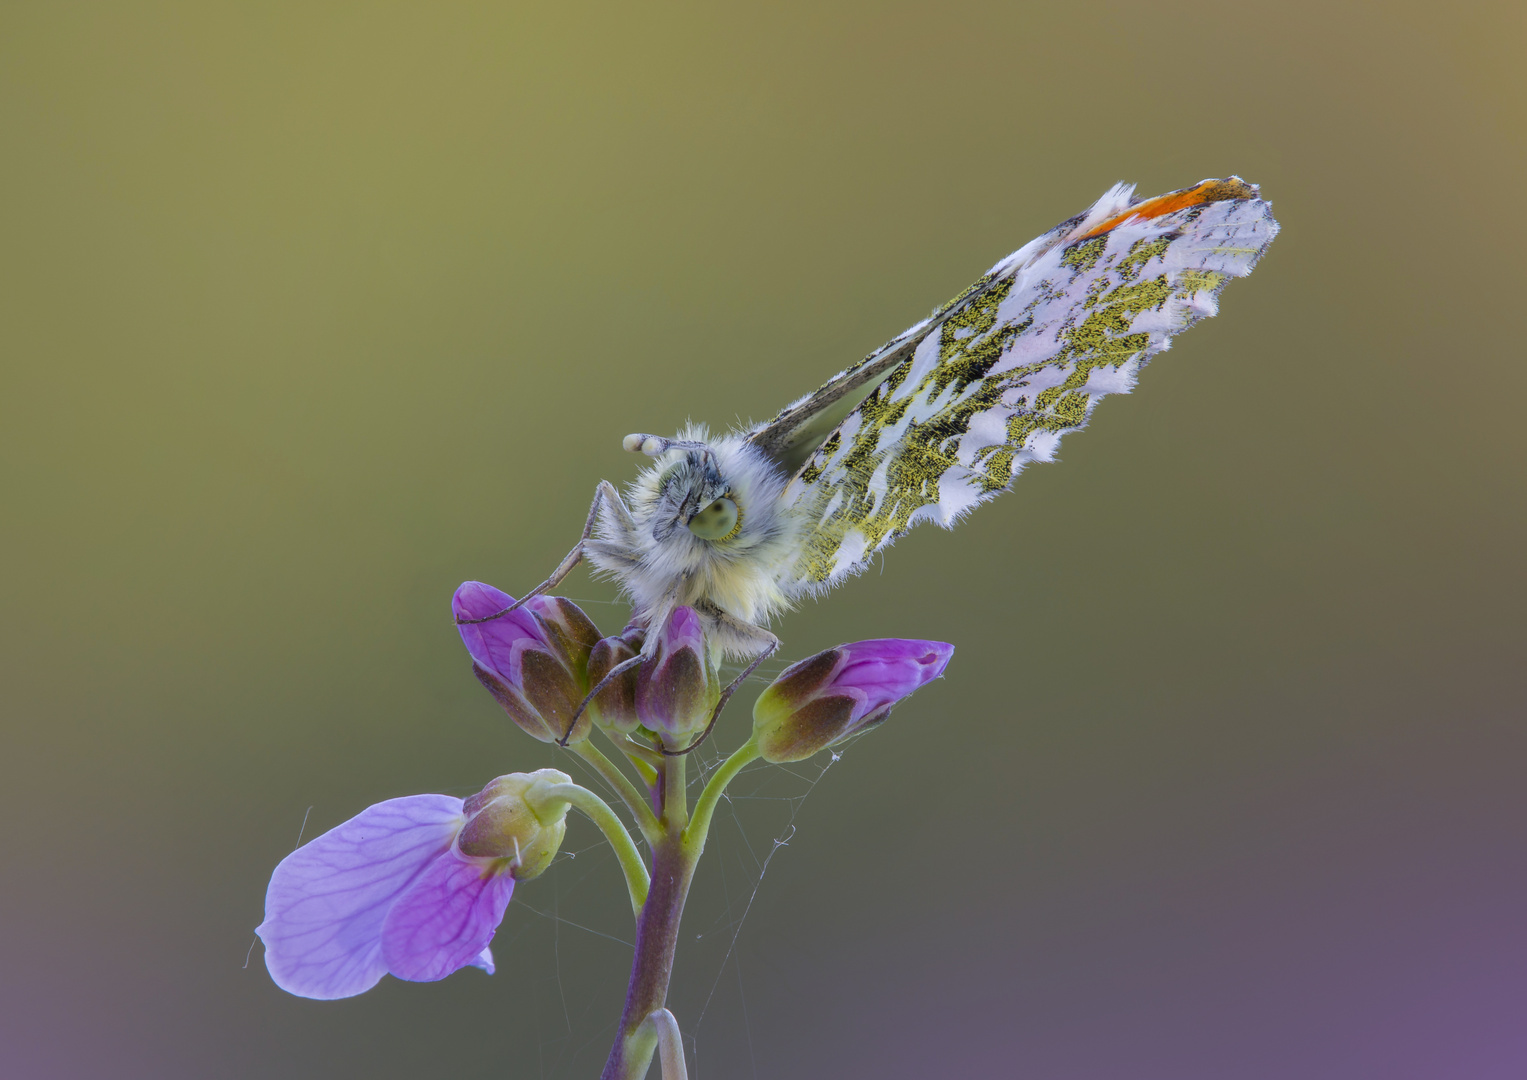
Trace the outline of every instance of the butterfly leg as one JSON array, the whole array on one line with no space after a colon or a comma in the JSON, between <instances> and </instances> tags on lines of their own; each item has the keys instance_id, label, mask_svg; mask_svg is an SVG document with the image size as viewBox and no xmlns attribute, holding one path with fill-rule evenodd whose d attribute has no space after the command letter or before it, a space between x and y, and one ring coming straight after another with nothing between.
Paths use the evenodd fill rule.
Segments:
<instances>
[{"instance_id":1,"label":"butterfly leg","mask_svg":"<svg viewBox=\"0 0 1527 1080\"><path fill-rule=\"evenodd\" d=\"M616 665L586 694L573 715L562 738L557 740L557 744L565 747L572 732L591 701L618 676L640 665L648 650L656 647L657 638L654 634L646 643L642 652ZM608 494L603 493L603 488L611 486L602 482L600 494L604 494L616 517L618 527L624 527L631 522L629 512L612 487ZM665 612L670 612L677 604L677 600L689 578L689 574L685 573L669 593L660 607ZM591 523L599 509L599 494L591 517ZM657 620L659 624L666 621L666 614ZM587 528L584 541L588 539Z\"/></svg>"},{"instance_id":2,"label":"butterfly leg","mask_svg":"<svg viewBox=\"0 0 1527 1080\"><path fill-rule=\"evenodd\" d=\"M556 741L558 746L566 747L569 739L579 720L591 701L618 676L636 667L642 662L643 657L640 653L616 665L585 695L572 717L563 736Z\"/></svg>"},{"instance_id":3,"label":"butterfly leg","mask_svg":"<svg viewBox=\"0 0 1527 1080\"><path fill-rule=\"evenodd\" d=\"M672 751L665 748L661 752L667 756L679 756L691 753L707 739L730 698L761 664L775 653L781 646L780 640L767 629L743 621L723 612L717 612L716 619L731 633L754 640L762 644L762 650L734 680L723 689L705 729L682 750Z\"/></svg>"},{"instance_id":4,"label":"butterfly leg","mask_svg":"<svg viewBox=\"0 0 1527 1080\"><path fill-rule=\"evenodd\" d=\"M617 509L616 514L629 517L614 487L607 481L601 481L597 489L586 522L578 542L559 564L550 577L508 607L485 617L457 620L458 625L468 625L496 620L520 608L530 600L554 588L583 560L587 543L592 535L602 508L608 503Z\"/></svg>"},{"instance_id":5,"label":"butterfly leg","mask_svg":"<svg viewBox=\"0 0 1527 1080\"><path fill-rule=\"evenodd\" d=\"M649 647L655 648L657 640L655 635L647 641L643 651L613 667L585 696L575 712L563 737L557 741L558 745L565 746L578 721L592 700L618 676L640 665ZM735 619L717 610L715 616L729 621L734 632L740 629L748 636L765 635L773 643L725 692L706 729L708 733L726 700L751 671L779 646L778 639L767 631ZM670 591L660 607L665 613L655 621L661 626L676 605L691 575L686 572ZM618 497L614 503L615 513L630 519Z\"/></svg>"}]
</instances>

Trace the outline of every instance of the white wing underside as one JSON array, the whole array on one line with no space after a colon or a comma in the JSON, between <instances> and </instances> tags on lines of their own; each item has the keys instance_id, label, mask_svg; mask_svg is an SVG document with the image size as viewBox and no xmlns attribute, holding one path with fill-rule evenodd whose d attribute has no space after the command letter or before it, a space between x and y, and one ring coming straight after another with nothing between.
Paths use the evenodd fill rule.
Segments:
<instances>
[{"instance_id":1,"label":"white wing underside","mask_svg":"<svg viewBox=\"0 0 1527 1080\"><path fill-rule=\"evenodd\" d=\"M777 583L787 594L815 593L863 569L872 556L914 525L929 520L949 528L970 510L1004 490L1028 463L1053 459L1062 435L1082 427L1103 395L1129 392L1143 364L1170 345L1172 335L1217 311L1217 294L1228 278L1246 276L1279 228L1254 188L1232 177L1145 202L1132 201L1132 187L1115 187L1086 214L1072 219L999 262L972 289L817 391L822 398L869 366L890 364L889 373L805 461L783 498L800 523L801 555ZM810 410L809 397L781 413L781 419ZM1211 189L1200 201L1176 210L1173 205Z\"/></svg>"}]
</instances>

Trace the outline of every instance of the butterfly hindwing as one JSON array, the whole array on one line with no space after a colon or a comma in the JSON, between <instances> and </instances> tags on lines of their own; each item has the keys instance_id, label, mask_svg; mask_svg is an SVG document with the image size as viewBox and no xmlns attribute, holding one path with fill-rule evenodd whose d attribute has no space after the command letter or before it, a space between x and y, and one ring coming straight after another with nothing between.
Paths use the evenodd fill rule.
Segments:
<instances>
[{"instance_id":1,"label":"butterfly hindwing","mask_svg":"<svg viewBox=\"0 0 1527 1080\"><path fill-rule=\"evenodd\" d=\"M966 512L1003 490L1027 463L1052 459L1062 435L1084 425L1101 396L1130 391L1139 369L1179 331L1216 311L1218 292L1229 278L1247 275L1279 228L1254 187L1232 177L1144 201L1131 200L1131 188L1116 188L1085 214L1064 223L1002 261L953 301L754 433L795 474L783 498L803 521L800 557L780 585L803 592L827 587L865 567L871 555L923 520L950 527ZM831 433L827 424L853 407Z\"/></svg>"}]
</instances>

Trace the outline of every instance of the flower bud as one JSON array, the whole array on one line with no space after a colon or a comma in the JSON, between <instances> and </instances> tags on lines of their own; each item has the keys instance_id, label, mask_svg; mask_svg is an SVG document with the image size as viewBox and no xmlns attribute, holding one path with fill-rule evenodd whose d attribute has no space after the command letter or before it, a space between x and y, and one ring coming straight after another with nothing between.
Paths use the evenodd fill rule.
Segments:
<instances>
[{"instance_id":1,"label":"flower bud","mask_svg":"<svg viewBox=\"0 0 1527 1080\"><path fill-rule=\"evenodd\" d=\"M709 722L720 697L719 658L714 659L703 632L703 624L692 607L676 608L659 630L656 650L639 666L636 688L636 710L641 723L664 738L665 743L703 729Z\"/></svg>"},{"instance_id":2,"label":"flower bud","mask_svg":"<svg viewBox=\"0 0 1527 1080\"><path fill-rule=\"evenodd\" d=\"M953 646L939 642L898 639L880 639L842 645L790 665L760 696L754 706L754 734L763 757L772 763L800 761L831 745L883 721L894 706L917 689L941 675L952 654Z\"/></svg>"},{"instance_id":3,"label":"flower bud","mask_svg":"<svg viewBox=\"0 0 1527 1080\"><path fill-rule=\"evenodd\" d=\"M566 831L565 817L570 804L565 800L545 797L544 789L552 784L571 783L571 777L557 770L542 769L532 773L512 773L494 779L480 792L464 801L463 812L468 819L456 839L457 851L470 858L515 860L508 872L518 881L536 877L546 869L559 848Z\"/></svg>"},{"instance_id":4,"label":"flower bud","mask_svg":"<svg viewBox=\"0 0 1527 1080\"><path fill-rule=\"evenodd\" d=\"M461 623L466 619L482 618L508 607L515 599L483 583L468 582L459 587L453 599L453 611L463 641L473 660L473 672L510 716L524 731L544 742L587 738L590 725L587 715L580 717L575 731L568 730L587 690L587 665L591 649L599 638L598 629L572 601L559 597L537 596L507 616L480 623Z\"/></svg>"},{"instance_id":5,"label":"flower bud","mask_svg":"<svg viewBox=\"0 0 1527 1080\"><path fill-rule=\"evenodd\" d=\"M588 708L596 725L619 732L630 733L640 723L636 708L637 669L633 667L619 674L592 699ZM621 636L603 638L591 650L588 665L588 682L591 690L598 685L614 667L633 658L640 652L645 636L641 629L629 626Z\"/></svg>"}]
</instances>

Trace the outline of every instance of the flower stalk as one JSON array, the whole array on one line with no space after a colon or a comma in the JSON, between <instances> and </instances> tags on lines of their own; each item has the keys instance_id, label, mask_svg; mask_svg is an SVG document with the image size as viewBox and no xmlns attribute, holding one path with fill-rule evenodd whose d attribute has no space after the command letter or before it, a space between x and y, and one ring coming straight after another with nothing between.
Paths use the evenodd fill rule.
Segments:
<instances>
[{"instance_id":1,"label":"flower stalk","mask_svg":"<svg viewBox=\"0 0 1527 1080\"><path fill-rule=\"evenodd\" d=\"M683 835L684 844L697 860L703 852L714 811L727 786L746 766L756 760L761 755L755 738L751 738L727 758L717 769L705 786Z\"/></svg>"},{"instance_id":2,"label":"flower stalk","mask_svg":"<svg viewBox=\"0 0 1527 1080\"><path fill-rule=\"evenodd\" d=\"M604 754L589 741L571 744L568 748L585 760L614 791L634 818L643 837L650 843L655 843L661 834L661 827L649 804L649 799L640 792L632 781Z\"/></svg>"},{"instance_id":3,"label":"flower stalk","mask_svg":"<svg viewBox=\"0 0 1527 1080\"><path fill-rule=\"evenodd\" d=\"M593 792L576 784L567 783L551 785L542 790L546 798L563 800L584 814L601 830L614 852L625 876L633 910L639 916L648 895L650 884L649 873L635 844L620 819L605 801Z\"/></svg>"},{"instance_id":4,"label":"flower stalk","mask_svg":"<svg viewBox=\"0 0 1527 1080\"><path fill-rule=\"evenodd\" d=\"M646 1075L653 1053L660 1048L664 1080L684 1080L681 1033L665 1003L684 905L717 807L727 787L746 766L761 758L777 763L801 760L883 721L896 703L941 674L953 650L944 643L888 639L841 646L790 666L759 698L752 735L718 767L703 789L691 815L686 795L686 755L668 756L656 762L653 793L663 836L654 844L650 888L640 911L632 970L621 1021L601 1080L637 1080ZM662 629L659 644L687 662L687 667L667 659L668 667L638 675L637 707L644 725L661 736L681 735L693 727L715 677L715 668L704 662L705 644L697 641L692 618L676 614L672 624ZM658 716L656 702L673 705L673 717ZM652 685L662 693L643 693Z\"/></svg>"},{"instance_id":5,"label":"flower stalk","mask_svg":"<svg viewBox=\"0 0 1527 1080\"><path fill-rule=\"evenodd\" d=\"M644 1025L651 1027L656 1037L663 1076L664 1080L687 1080L687 1073L683 1053L682 1037L675 1016L664 1007L652 1013Z\"/></svg>"},{"instance_id":6,"label":"flower stalk","mask_svg":"<svg viewBox=\"0 0 1527 1080\"><path fill-rule=\"evenodd\" d=\"M627 994L617 1034L601 1080L637 1080L645 1074L659 1039L650 1018L665 1006L683 910L698 859L682 842L681 829L671 831L654 849L650 890L639 914L633 962ZM677 1042L677 1025L674 1021L673 1039ZM665 1070L665 1080L673 1080Z\"/></svg>"},{"instance_id":7,"label":"flower stalk","mask_svg":"<svg viewBox=\"0 0 1527 1080\"><path fill-rule=\"evenodd\" d=\"M653 1053L662 1042L664 1080L685 1075L672 1072L668 1063L676 1052L682 1070L682 1044L676 1020L665 1007L683 911L700 853L685 841L685 830L690 821L686 787L687 757L668 757L658 764L654 795L662 810L660 839L653 845L653 861L646 901L637 914L637 934L627 995L617 1035L602 1075L603 1080L637 1080L646 1074ZM654 1019L661 1011L667 1019Z\"/></svg>"},{"instance_id":8,"label":"flower stalk","mask_svg":"<svg viewBox=\"0 0 1527 1080\"><path fill-rule=\"evenodd\" d=\"M628 991L603 1080L642 1080L657 1052L664 1080L686 1080L682 1034L666 1003L684 907L720 798L743 769L760 759L773 764L801 761L881 723L899 701L942 674L953 647L939 642L887 639L841 645L791 665L759 696L750 737L714 770L692 809L687 790L688 751L711 731L733 687L721 690L719 654L694 608L676 607L659 627L631 624L620 636L603 638L577 605L561 597L534 596L524 605L490 586L468 581L453 598L453 611L475 674L513 722L534 738L571 750L586 762L624 806L650 850L650 867L624 821L604 798L554 769L504 774L467 799L443 795L406 796L378 803L299 848L278 865L267 890L265 919L257 930L266 945L266 964L278 985L298 996L328 1000L363 993L385 976L435 982L465 967L496 970L490 944L517 884L532 882L552 863L565 835L565 813L575 807L602 831L622 869L637 927ZM636 778L591 743L595 730L609 740Z\"/></svg>"}]
</instances>

